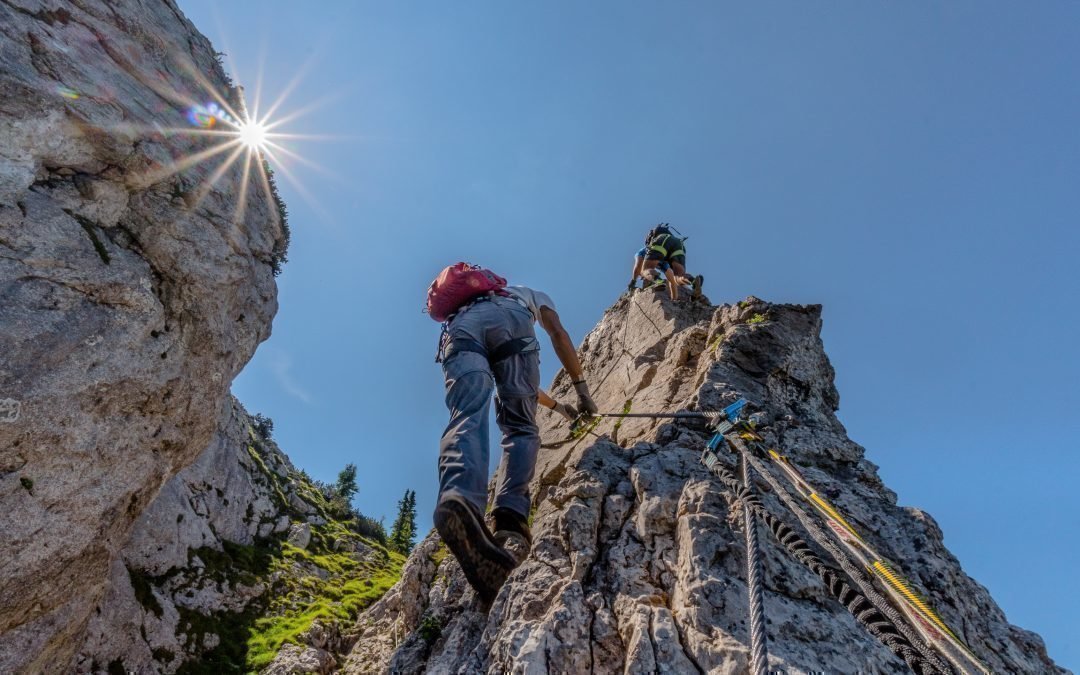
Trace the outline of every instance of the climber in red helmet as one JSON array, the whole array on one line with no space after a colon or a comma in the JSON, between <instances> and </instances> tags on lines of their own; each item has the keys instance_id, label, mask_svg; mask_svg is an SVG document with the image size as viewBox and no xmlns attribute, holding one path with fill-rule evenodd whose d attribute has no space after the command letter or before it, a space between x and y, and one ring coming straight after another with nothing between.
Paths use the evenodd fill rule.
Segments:
<instances>
[{"instance_id":1,"label":"climber in red helmet","mask_svg":"<svg viewBox=\"0 0 1080 675\"><path fill-rule=\"evenodd\" d=\"M486 605L492 601L512 569L527 555L532 540L528 520L531 503L528 487L533 475L540 442L535 416L538 401L566 417L597 413L572 342L548 294L521 286L506 286L506 281L488 270L460 263L443 271L428 290L428 309L433 318L445 322L437 359L442 363L450 419L441 440L439 463L439 495L434 517L435 528L463 568L466 577ZM538 322L549 335L556 354L574 384L578 397L577 408L556 402L539 389L539 348L533 324ZM502 433L502 459L492 513L494 534L482 518L488 499L488 408L493 391L496 395L496 419Z\"/></svg>"}]
</instances>

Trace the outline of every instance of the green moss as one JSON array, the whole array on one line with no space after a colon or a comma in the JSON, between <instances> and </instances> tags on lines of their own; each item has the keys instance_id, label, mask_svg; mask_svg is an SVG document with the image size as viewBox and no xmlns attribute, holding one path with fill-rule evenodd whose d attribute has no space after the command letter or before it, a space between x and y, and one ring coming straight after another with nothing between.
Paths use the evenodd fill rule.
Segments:
<instances>
[{"instance_id":1,"label":"green moss","mask_svg":"<svg viewBox=\"0 0 1080 675\"><path fill-rule=\"evenodd\" d=\"M331 521L324 525L313 527L312 542L305 550L283 542L270 563L270 574L278 579L268 595L268 606L252 624L245 643L247 668L257 670L266 666L286 642L298 643L301 634L307 631L315 620L330 622L352 622L361 611L380 598L400 577L405 558L351 532L340 523ZM372 548L379 554L374 562L359 559L351 552L361 543ZM323 579L309 565L315 566L330 577ZM332 550L333 542L340 542L345 548L341 551Z\"/></svg>"},{"instance_id":2,"label":"green moss","mask_svg":"<svg viewBox=\"0 0 1080 675\"><path fill-rule=\"evenodd\" d=\"M441 635L442 625L440 621L435 617L431 615L427 615L423 619L418 629L418 634L428 645L432 645L438 640Z\"/></svg>"},{"instance_id":3,"label":"green moss","mask_svg":"<svg viewBox=\"0 0 1080 675\"><path fill-rule=\"evenodd\" d=\"M208 634L216 634L220 640L216 647L183 664L177 671L178 675L197 675L236 674L250 672L247 663L247 642L262 607L261 603L254 602L242 613L216 612L208 615L178 606L180 630L187 635L189 648L202 646Z\"/></svg>"},{"instance_id":4,"label":"green moss","mask_svg":"<svg viewBox=\"0 0 1080 675\"><path fill-rule=\"evenodd\" d=\"M438 567L450 552L444 542L440 541L440 542L430 557L430 560Z\"/></svg>"},{"instance_id":5,"label":"green moss","mask_svg":"<svg viewBox=\"0 0 1080 675\"><path fill-rule=\"evenodd\" d=\"M153 586L156 579L152 576L143 571L135 569L127 568L136 599L140 604L143 607L159 618L163 615L163 609L152 591Z\"/></svg>"},{"instance_id":6,"label":"green moss","mask_svg":"<svg viewBox=\"0 0 1080 675\"><path fill-rule=\"evenodd\" d=\"M273 488L279 507L285 510L291 510L289 501L282 490L280 478L273 472L269 470L260 454L256 449L254 444L248 446L248 452L258 467L261 473L265 476L268 481L269 486Z\"/></svg>"},{"instance_id":7,"label":"green moss","mask_svg":"<svg viewBox=\"0 0 1080 675\"><path fill-rule=\"evenodd\" d=\"M621 413L625 415L631 412L633 399L631 398L626 400L622 409ZM620 428L625 419L626 418L619 418L615 424L613 430L613 434L617 432Z\"/></svg>"},{"instance_id":8,"label":"green moss","mask_svg":"<svg viewBox=\"0 0 1080 675\"><path fill-rule=\"evenodd\" d=\"M401 560L392 560L386 568L374 569L361 563L348 554L313 553L285 545L283 563L289 560L309 562L329 571L342 570L325 581L316 576L304 576L281 585L280 592L274 596L268 615L256 620L247 643L247 667L256 670L265 667L285 643L297 643L301 634L308 630L314 620L352 622L361 611L380 598L400 578Z\"/></svg>"},{"instance_id":9,"label":"green moss","mask_svg":"<svg viewBox=\"0 0 1080 675\"><path fill-rule=\"evenodd\" d=\"M274 541L266 541L251 545L244 545L223 540L223 551L208 547L189 550L188 557L189 561L196 556L204 563L204 575L218 581L237 581L250 585L257 583L258 579L270 570L275 556L280 555L280 545Z\"/></svg>"},{"instance_id":10,"label":"green moss","mask_svg":"<svg viewBox=\"0 0 1080 675\"><path fill-rule=\"evenodd\" d=\"M757 324L766 321L766 317L759 313L755 313L751 318L747 320L747 324Z\"/></svg>"},{"instance_id":11,"label":"green moss","mask_svg":"<svg viewBox=\"0 0 1080 675\"><path fill-rule=\"evenodd\" d=\"M209 615L180 608L180 630L189 637L185 650L194 656L177 671L184 675L199 675L213 673L243 673L257 671L269 664L285 642L297 643L315 620L345 623L354 621L360 612L381 597L399 578L406 557L354 532L347 523L328 514L327 501L318 488L295 472L287 479L297 495L313 505L328 522L313 526L309 547L302 549L276 538L247 546L224 541L222 550L206 547L190 551L189 558L197 557L204 563L202 577L232 584L265 585L267 590L239 613L217 612ZM267 468L263 443L254 440L248 447L249 455L286 511L292 512L284 495L285 481ZM199 653L209 634L216 634L221 641L214 649ZM375 552L362 560L353 552L363 545ZM165 580L149 578L144 589L151 599L150 586Z\"/></svg>"}]
</instances>

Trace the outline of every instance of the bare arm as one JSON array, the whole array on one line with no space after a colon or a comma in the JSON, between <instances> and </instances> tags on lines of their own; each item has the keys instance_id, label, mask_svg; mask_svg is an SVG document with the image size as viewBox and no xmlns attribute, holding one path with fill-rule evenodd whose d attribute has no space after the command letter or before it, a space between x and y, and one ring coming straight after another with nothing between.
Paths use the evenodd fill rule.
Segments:
<instances>
[{"instance_id":1,"label":"bare arm","mask_svg":"<svg viewBox=\"0 0 1080 675\"><path fill-rule=\"evenodd\" d=\"M555 352L561 363L574 382L582 380L583 374L581 365L570 337L563 327L556 311L544 305L540 310L541 325L550 337Z\"/></svg>"},{"instance_id":2,"label":"bare arm","mask_svg":"<svg viewBox=\"0 0 1080 675\"><path fill-rule=\"evenodd\" d=\"M543 406L550 409L554 409L557 404L557 402L547 394L544 390L540 389L538 392L538 401L539 405Z\"/></svg>"},{"instance_id":3,"label":"bare arm","mask_svg":"<svg viewBox=\"0 0 1080 675\"><path fill-rule=\"evenodd\" d=\"M635 256L635 262L632 275L631 282L629 283L633 284L641 275L643 265L644 261L644 258Z\"/></svg>"}]
</instances>

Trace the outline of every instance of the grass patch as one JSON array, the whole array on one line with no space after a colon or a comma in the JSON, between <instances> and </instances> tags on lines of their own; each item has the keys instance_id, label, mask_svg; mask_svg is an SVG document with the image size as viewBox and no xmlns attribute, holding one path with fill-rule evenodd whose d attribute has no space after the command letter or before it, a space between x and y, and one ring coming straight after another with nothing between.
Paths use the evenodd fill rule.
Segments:
<instances>
[{"instance_id":1,"label":"grass patch","mask_svg":"<svg viewBox=\"0 0 1080 675\"><path fill-rule=\"evenodd\" d=\"M751 318L747 320L747 324L758 324L766 321L766 317L759 313L755 313Z\"/></svg>"},{"instance_id":2,"label":"grass patch","mask_svg":"<svg viewBox=\"0 0 1080 675\"><path fill-rule=\"evenodd\" d=\"M707 348L709 352L715 354L723 341L724 333L720 332L709 344Z\"/></svg>"},{"instance_id":3,"label":"grass patch","mask_svg":"<svg viewBox=\"0 0 1080 675\"><path fill-rule=\"evenodd\" d=\"M631 412L633 399L631 398L625 401L621 414L625 415ZM620 417L613 427L613 432L617 432L626 418Z\"/></svg>"},{"instance_id":4,"label":"grass patch","mask_svg":"<svg viewBox=\"0 0 1080 675\"><path fill-rule=\"evenodd\" d=\"M269 664L285 643L299 643L300 635L307 631L315 620L330 622L351 622L366 608L383 596L399 580L404 556L388 554L377 562L360 561L350 553L300 549L286 543L281 546L282 556L275 561L275 568L287 572L275 586L267 612L255 621L246 644L246 666L252 670L259 670ZM314 565L331 574L325 580L314 574L302 574L305 565Z\"/></svg>"}]
</instances>

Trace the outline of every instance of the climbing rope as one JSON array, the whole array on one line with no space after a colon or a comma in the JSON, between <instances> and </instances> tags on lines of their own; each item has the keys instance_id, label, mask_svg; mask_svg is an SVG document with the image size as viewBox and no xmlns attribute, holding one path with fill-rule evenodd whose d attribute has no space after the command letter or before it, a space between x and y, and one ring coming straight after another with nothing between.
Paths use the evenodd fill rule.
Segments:
<instances>
[{"instance_id":1,"label":"climbing rope","mask_svg":"<svg viewBox=\"0 0 1080 675\"><path fill-rule=\"evenodd\" d=\"M755 675L768 675L768 665L762 583L762 567L760 551L757 536L757 528L749 502L741 501L746 550L747 571L746 575L748 591L750 615L751 671ZM740 464L741 469L743 489L749 492L753 492L751 470L749 464L743 460Z\"/></svg>"}]
</instances>

